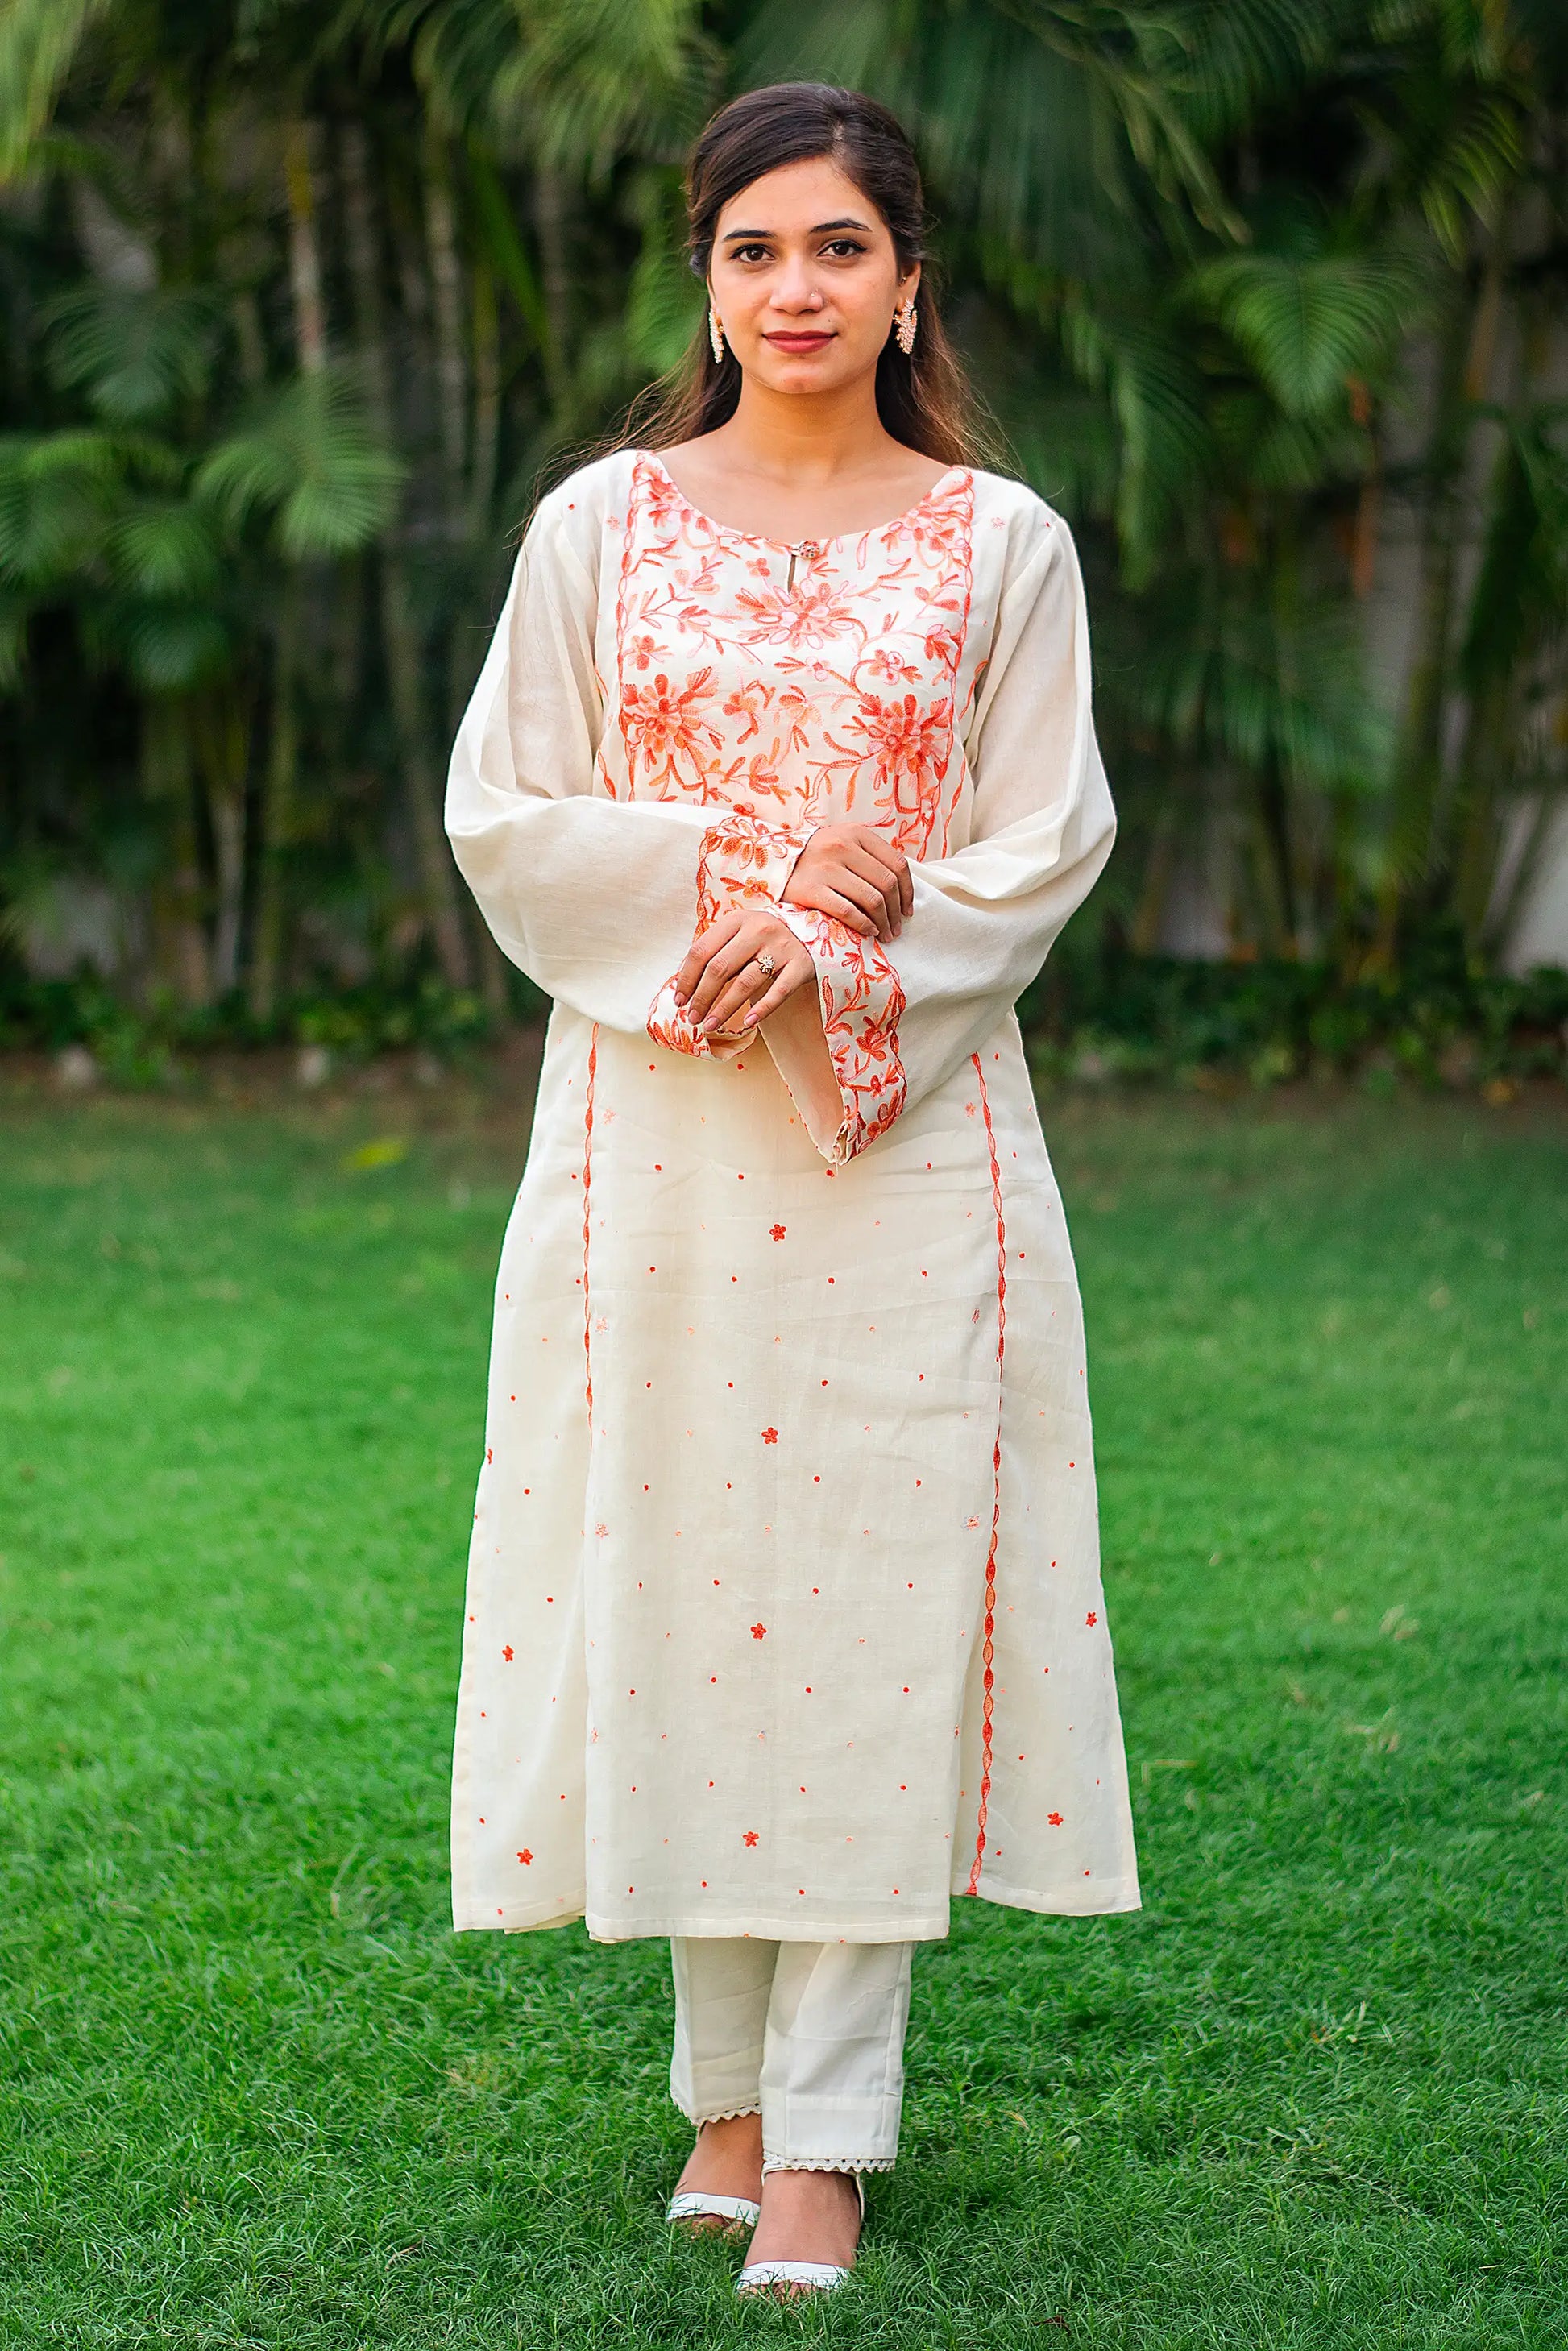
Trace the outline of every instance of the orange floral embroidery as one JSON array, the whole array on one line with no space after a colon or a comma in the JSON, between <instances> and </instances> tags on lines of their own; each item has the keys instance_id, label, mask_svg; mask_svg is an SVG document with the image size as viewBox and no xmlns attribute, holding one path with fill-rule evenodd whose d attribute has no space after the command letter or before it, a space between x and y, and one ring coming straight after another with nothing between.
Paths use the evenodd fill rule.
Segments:
<instances>
[{"instance_id":1,"label":"orange floral embroidery","mask_svg":"<svg viewBox=\"0 0 1568 2351\"><path fill-rule=\"evenodd\" d=\"M892 966L876 937L863 937L833 918L810 910L780 905L779 914L810 952L817 970L823 1030L840 1089L844 1118L831 1157L839 1165L854 1156L894 1123L904 1106L908 1086L898 1050L898 1024L905 1008L905 998Z\"/></svg>"},{"instance_id":2,"label":"orange floral embroidery","mask_svg":"<svg viewBox=\"0 0 1568 2351\"><path fill-rule=\"evenodd\" d=\"M710 684L712 671L709 666L688 677L681 689L673 688L668 675L661 671L646 687L622 679L620 716L633 794L641 783L654 786L656 797L668 798L682 789L692 789L707 799L705 781L713 768L709 754L723 749L724 733L706 714L716 697ZM639 651L653 640L638 639Z\"/></svg>"},{"instance_id":3,"label":"orange floral embroidery","mask_svg":"<svg viewBox=\"0 0 1568 2351\"><path fill-rule=\"evenodd\" d=\"M657 459L640 454L633 462L617 611L620 718L631 797L695 798L704 804L750 798L776 802L784 822L864 813L917 857L943 853L962 765L955 770L956 691L969 611L974 476L956 467L906 515L879 530L824 543L791 580L789 550L715 523L690 506Z\"/></svg>"}]
</instances>

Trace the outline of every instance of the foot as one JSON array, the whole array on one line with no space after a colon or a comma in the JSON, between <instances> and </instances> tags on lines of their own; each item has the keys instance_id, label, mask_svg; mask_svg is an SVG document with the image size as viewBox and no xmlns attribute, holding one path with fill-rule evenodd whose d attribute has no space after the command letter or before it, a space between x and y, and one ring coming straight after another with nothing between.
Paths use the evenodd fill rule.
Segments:
<instances>
[{"instance_id":1,"label":"foot","mask_svg":"<svg viewBox=\"0 0 1568 2351\"><path fill-rule=\"evenodd\" d=\"M762 2130L760 2115L753 2114L705 2123L700 2126L696 2142L677 2183L676 2193L686 2191L748 2199L756 2203L762 2198ZM675 2224L695 2231L724 2232L745 2225L716 2216L695 2218Z\"/></svg>"},{"instance_id":2,"label":"foot","mask_svg":"<svg viewBox=\"0 0 1568 2351\"><path fill-rule=\"evenodd\" d=\"M861 2230L861 2210L854 2175L843 2172L776 2169L768 2173L761 2194L761 2216L747 2250L747 2263L776 2261L832 2264L844 2269L853 2267ZM813 2290L783 2283L764 2290L786 2296Z\"/></svg>"}]
</instances>

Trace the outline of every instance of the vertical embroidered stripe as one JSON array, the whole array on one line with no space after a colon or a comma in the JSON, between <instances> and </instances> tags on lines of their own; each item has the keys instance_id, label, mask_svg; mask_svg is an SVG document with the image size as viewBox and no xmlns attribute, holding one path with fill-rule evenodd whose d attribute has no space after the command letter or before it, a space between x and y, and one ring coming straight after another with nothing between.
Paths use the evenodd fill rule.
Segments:
<instances>
[{"instance_id":1,"label":"vertical embroidered stripe","mask_svg":"<svg viewBox=\"0 0 1568 2351\"><path fill-rule=\"evenodd\" d=\"M582 1285L583 1291L585 1371L585 1398L591 1441L592 1433L591 1325L590 1289L590 1218L592 1141L599 1025L596 1021L591 1029L587 1071L583 1165Z\"/></svg>"},{"instance_id":2,"label":"vertical embroidered stripe","mask_svg":"<svg viewBox=\"0 0 1568 2351\"><path fill-rule=\"evenodd\" d=\"M967 716L967 707L960 714L957 704L957 684L966 652L973 596L975 486L973 474L968 475L962 510L965 523L962 557L963 586L961 612L946 663L949 680L948 719L945 768L956 770L943 810L940 855L946 857L949 851L952 821L967 772L967 755L957 741L959 725ZM954 755L956 745L959 750L955 768Z\"/></svg>"},{"instance_id":3,"label":"vertical embroidered stripe","mask_svg":"<svg viewBox=\"0 0 1568 2351\"><path fill-rule=\"evenodd\" d=\"M971 1057L977 1076L989 1156L998 1249L997 1304L998 1426L993 1453L993 1512L987 1562L983 1634L983 1685L981 1776L977 1812L976 1846L967 1892L977 1895L984 1859L992 1772L994 1696L994 1637L996 1616L996 1586L1000 1502L1000 1447L1006 1315L1006 1235L998 1158L988 1091L977 1053Z\"/></svg>"}]
</instances>

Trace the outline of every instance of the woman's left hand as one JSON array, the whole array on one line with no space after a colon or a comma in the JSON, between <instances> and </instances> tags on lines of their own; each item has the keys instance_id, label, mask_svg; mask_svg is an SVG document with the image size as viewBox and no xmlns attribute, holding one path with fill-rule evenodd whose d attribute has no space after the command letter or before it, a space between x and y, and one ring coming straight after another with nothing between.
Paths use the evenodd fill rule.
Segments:
<instances>
[{"instance_id":1,"label":"woman's left hand","mask_svg":"<svg viewBox=\"0 0 1568 2351\"><path fill-rule=\"evenodd\" d=\"M787 925L771 913L729 910L696 937L674 978L674 995L704 1037L747 1033L816 975L811 957Z\"/></svg>"}]
</instances>

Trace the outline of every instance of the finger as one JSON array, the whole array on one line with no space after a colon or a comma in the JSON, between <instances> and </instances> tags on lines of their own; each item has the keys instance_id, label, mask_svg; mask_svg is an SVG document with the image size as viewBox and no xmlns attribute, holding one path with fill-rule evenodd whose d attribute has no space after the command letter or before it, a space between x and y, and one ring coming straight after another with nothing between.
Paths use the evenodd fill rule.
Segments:
<instances>
[{"instance_id":1,"label":"finger","mask_svg":"<svg viewBox=\"0 0 1568 2351\"><path fill-rule=\"evenodd\" d=\"M915 912L915 879L910 872L910 862L896 841L890 841L885 832L877 832L873 825L858 825L855 842L898 877L898 894L906 915Z\"/></svg>"},{"instance_id":2,"label":"finger","mask_svg":"<svg viewBox=\"0 0 1568 2351\"><path fill-rule=\"evenodd\" d=\"M874 935L876 927L873 921L849 899L833 888L824 885L811 902L817 909L834 917L851 929L863 935Z\"/></svg>"},{"instance_id":3,"label":"finger","mask_svg":"<svg viewBox=\"0 0 1568 2351\"><path fill-rule=\"evenodd\" d=\"M876 854L858 845L848 852L846 860L851 871L860 875L880 896L888 927L895 933L902 919L902 907L897 872L891 854Z\"/></svg>"},{"instance_id":4,"label":"finger","mask_svg":"<svg viewBox=\"0 0 1568 2351\"><path fill-rule=\"evenodd\" d=\"M690 999L687 1009L692 1019L700 1025L707 1019L714 1005L729 982L753 960L754 951L744 939L737 938L717 951L710 960Z\"/></svg>"},{"instance_id":5,"label":"finger","mask_svg":"<svg viewBox=\"0 0 1568 2351\"><path fill-rule=\"evenodd\" d=\"M897 875L891 863L883 863L867 856L865 862L872 868L867 880L879 892L882 906L882 920L886 925L881 934L884 936L897 936L902 927L903 908Z\"/></svg>"},{"instance_id":6,"label":"finger","mask_svg":"<svg viewBox=\"0 0 1568 2351\"><path fill-rule=\"evenodd\" d=\"M674 988L677 1002L685 1003L702 976L711 956L734 937L740 927L741 916L732 909L722 915L696 937L675 975Z\"/></svg>"},{"instance_id":7,"label":"finger","mask_svg":"<svg viewBox=\"0 0 1568 2351\"><path fill-rule=\"evenodd\" d=\"M815 968L809 956L803 956L798 965L793 961L776 976L766 994L757 1001L745 1016L743 1025L747 1029L753 1029L788 1000L789 997L815 977Z\"/></svg>"},{"instance_id":8,"label":"finger","mask_svg":"<svg viewBox=\"0 0 1568 2351\"><path fill-rule=\"evenodd\" d=\"M700 1025L704 1033L710 1035L719 1030L732 1028L738 1016L767 984L766 977L750 963L716 999Z\"/></svg>"},{"instance_id":9,"label":"finger","mask_svg":"<svg viewBox=\"0 0 1568 2351\"><path fill-rule=\"evenodd\" d=\"M792 891L788 903L803 910L818 911L831 915L857 932L867 934L875 929L873 922L827 882L808 882Z\"/></svg>"},{"instance_id":10,"label":"finger","mask_svg":"<svg viewBox=\"0 0 1568 2351\"><path fill-rule=\"evenodd\" d=\"M880 935L885 935L889 919L884 897L877 884L862 877L859 872L845 865L825 877L827 885L859 907Z\"/></svg>"}]
</instances>

